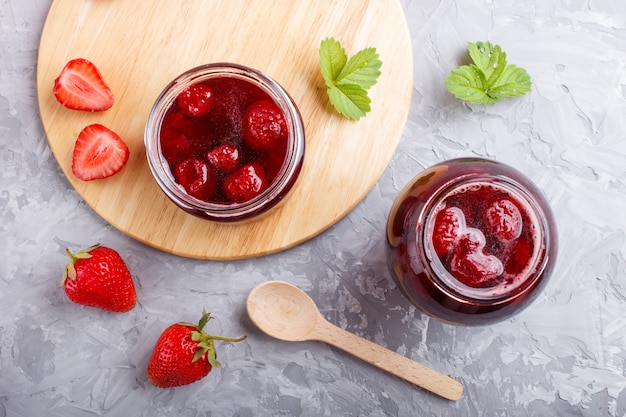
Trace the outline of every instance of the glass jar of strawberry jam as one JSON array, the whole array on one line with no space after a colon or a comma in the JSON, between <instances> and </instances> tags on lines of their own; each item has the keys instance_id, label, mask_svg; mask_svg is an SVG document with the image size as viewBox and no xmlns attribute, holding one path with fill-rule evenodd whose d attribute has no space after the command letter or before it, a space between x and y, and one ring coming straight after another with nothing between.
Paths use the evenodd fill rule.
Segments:
<instances>
[{"instance_id":1,"label":"glass jar of strawberry jam","mask_svg":"<svg viewBox=\"0 0 626 417\"><path fill-rule=\"evenodd\" d=\"M296 105L287 92L275 81L261 72L241 65L229 63L215 63L194 68L182 74L167 85L157 99L149 115L144 137L148 162L153 175L161 190L180 208L201 218L222 222L238 221L251 218L265 212L280 202L293 186L301 170L305 149L305 136L302 118Z\"/></svg>"},{"instance_id":2,"label":"glass jar of strawberry jam","mask_svg":"<svg viewBox=\"0 0 626 417\"><path fill-rule=\"evenodd\" d=\"M396 282L406 297L426 314L450 323L461 325L484 325L502 320L518 312L530 304L546 284L553 268L557 251L557 233L554 218L549 206L539 189L522 173L507 165L486 159L466 158L441 162L424 171L412 180L400 193L391 209L387 225L387 238L389 257Z\"/></svg>"}]
</instances>

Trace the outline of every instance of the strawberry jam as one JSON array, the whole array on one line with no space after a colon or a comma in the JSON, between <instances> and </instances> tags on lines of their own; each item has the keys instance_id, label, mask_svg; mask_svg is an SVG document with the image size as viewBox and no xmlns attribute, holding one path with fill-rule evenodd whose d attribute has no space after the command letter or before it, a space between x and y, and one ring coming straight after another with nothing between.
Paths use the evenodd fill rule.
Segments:
<instances>
[{"instance_id":1,"label":"strawberry jam","mask_svg":"<svg viewBox=\"0 0 626 417\"><path fill-rule=\"evenodd\" d=\"M145 138L150 167L162 190L180 207L196 216L219 221L237 221L258 215L277 204L294 184L301 168L304 151L304 132L301 117L293 101L281 86L264 74L249 68L233 64L212 64L193 69L181 75L168 86L157 100L149 118Z\"/></svg>"},{"instance_id":2,"label":"strawberry jam","mask_svg":"<svg viewBox=\"0 0 626 417\"><path fill-rule=\"evenodd\" d=\"M427 314L455 324L478 325L499 321L519 311L530 303L546 283L553 267L557 248L555 224L550 208L539 190L522 174L511 167L488 160L472 158L452 160L437 164L416 177L399 195L390 213L387 232L390 257L397 282L406 296Z\"/></svg>"}]
</instances>

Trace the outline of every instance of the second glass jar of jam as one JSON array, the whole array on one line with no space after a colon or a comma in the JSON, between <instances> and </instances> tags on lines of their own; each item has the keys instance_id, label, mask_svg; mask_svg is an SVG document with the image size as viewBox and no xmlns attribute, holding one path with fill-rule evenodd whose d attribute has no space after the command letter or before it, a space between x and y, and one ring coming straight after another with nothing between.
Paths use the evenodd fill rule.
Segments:
<instances>
[{"instance_id":1,"label":"second glass jar of jam","mask_svg":"<svg viewBox=\"0 0 626 417\"><path fill-rule=\"evenodd\" d=\"M396 281L409 300L427 314L453 324L466 325L484 325L502 320L518 312L534 300L547 282L553 268L557 251L557 235L554 217L547 202L538 188L522 173L507 165L486 159L466 158L442 162L422 172L401 191L390 212L387 227L387 238L389 257Z\"/></svg>"}]
</instances>

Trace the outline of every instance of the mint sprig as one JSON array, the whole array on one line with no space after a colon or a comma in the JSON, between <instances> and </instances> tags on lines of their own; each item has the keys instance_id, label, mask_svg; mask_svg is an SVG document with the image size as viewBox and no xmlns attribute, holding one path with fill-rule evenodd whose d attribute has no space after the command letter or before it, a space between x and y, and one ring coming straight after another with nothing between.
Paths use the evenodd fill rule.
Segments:
<instances>
[{"instance_id":1,"label":"mint sprig","mask_svg":"<svg viewBox=\"0 0 626 417\"><path fill-rule=\"evenodd\" d=\"M337 111L349 119L358 120L371 110L371 100L368 94L368 89L375 85L380 74L381 62L375 48L366 48L358 52L349 59L345 50L335 38L326 38L321 42L319 50L319 61L321 72L325 82L329 99Z\"/></svg>"},{"instance_id":2,"label":"mint sprig","mask_svg":"<svg viewBox=\"0 0 626 417\"><path fill-rule=\"evenodd\" d=\"M445 84L448 91L458 98L472 103L488 105L492 104L503 98L524 95L531 90L531 78L524 69L512 64L507 64L506 54L499 45L493 45L489 42L477 42L468 44L468 51L473 64L462 66L452 71L445 80Z\"/></svg>"}]
</instances>

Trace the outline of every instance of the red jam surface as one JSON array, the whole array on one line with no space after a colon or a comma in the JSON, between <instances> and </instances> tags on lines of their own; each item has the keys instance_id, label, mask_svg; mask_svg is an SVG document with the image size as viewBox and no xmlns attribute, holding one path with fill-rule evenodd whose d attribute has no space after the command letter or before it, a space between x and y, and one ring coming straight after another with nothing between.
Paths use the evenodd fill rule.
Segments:
<instances>
[{"instance_id":1,"label":"red jam surface","mask_svg":"<svg viewBox=\"0 0 626 417\"><path fill-rule=\"evenodd\" d=\"M532 213L532 209L512 192L494 183L482 182L460 187L444 198L434 213L427 238L431 240L434 251L445 269L456 279L466 286L477 288L492 288L500 285L513 286L526 277L535 260L540 244L538 240L538 219Z\"/></svg>"},{"instance_id":2,"label":"red jam surface","mask_svg":"<svg viewBox=\"0 0 626 417\"><path fill-rule=\"evenodd\" d=\"M163 120L160 132L161 151L177 183L185 189L186 193L197 199L212 203L226 204L247 202L264 192L279 173L286 157L289 132L282 111L266 92L249 82L237 78L225 77L215 77L191 85L179 94Z\"/></svg>"}]
</instances>

